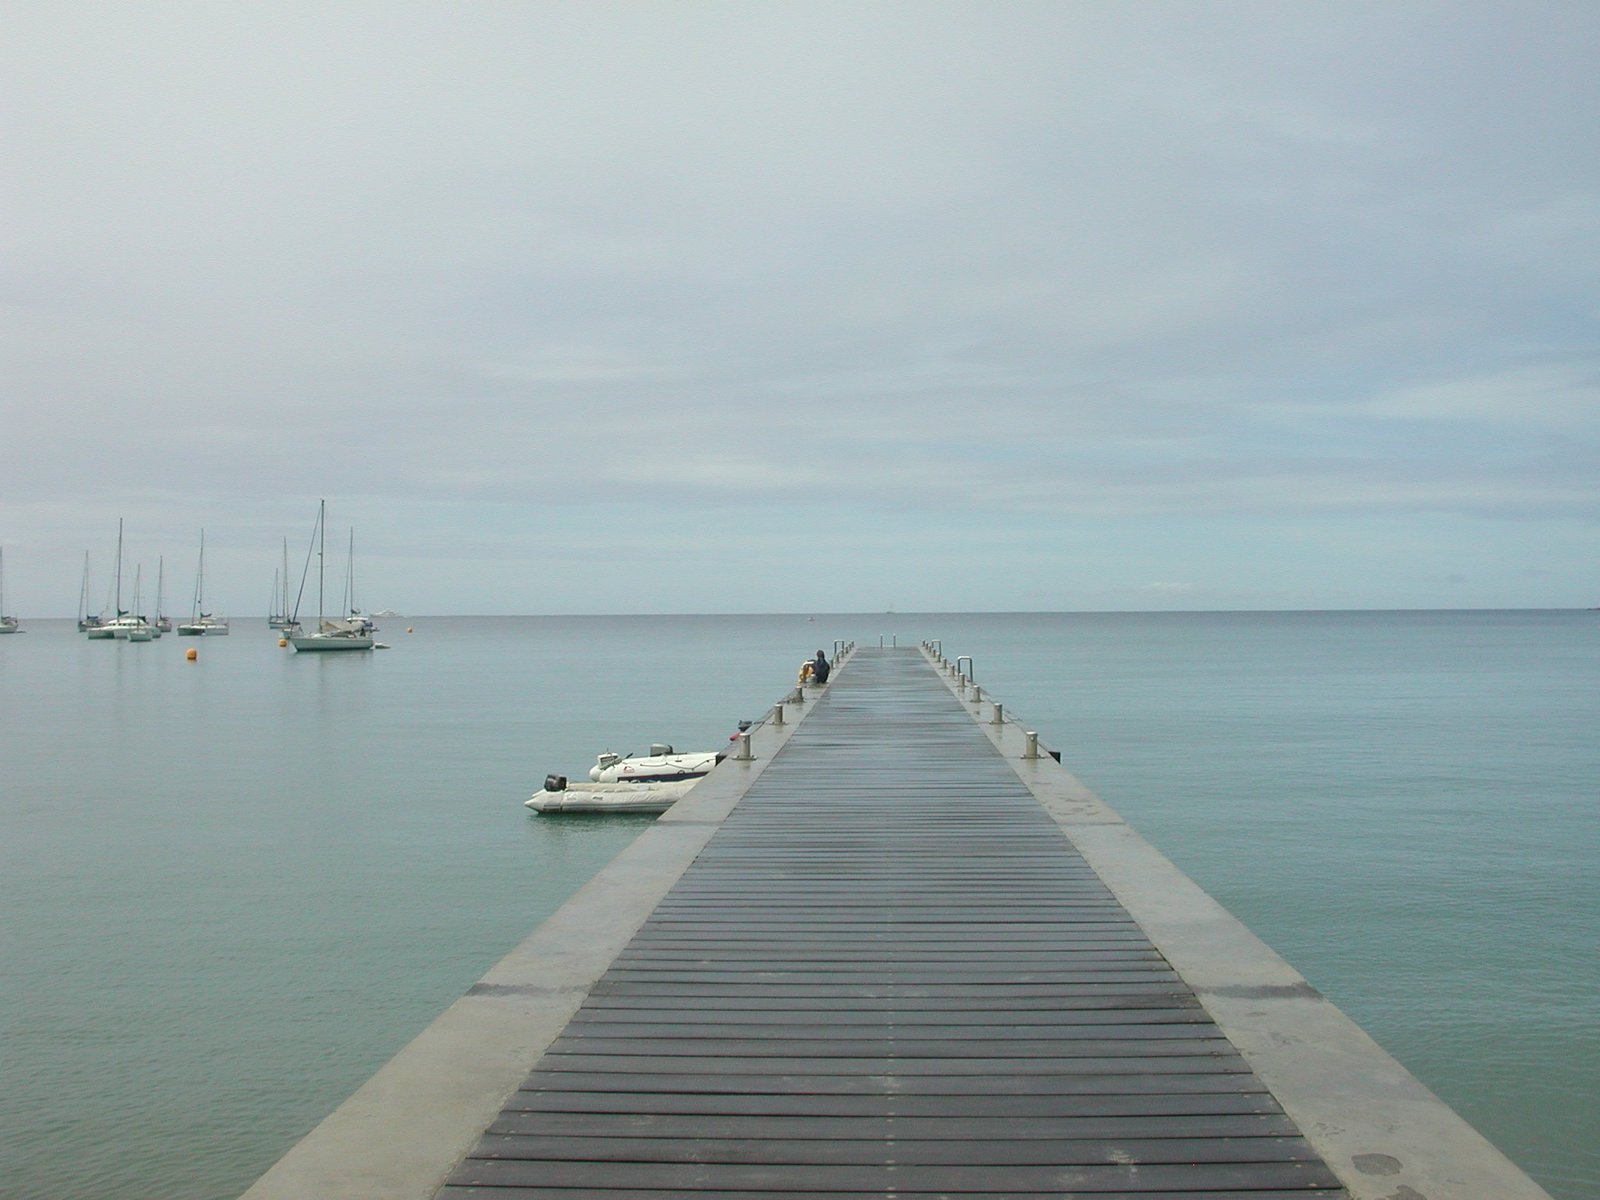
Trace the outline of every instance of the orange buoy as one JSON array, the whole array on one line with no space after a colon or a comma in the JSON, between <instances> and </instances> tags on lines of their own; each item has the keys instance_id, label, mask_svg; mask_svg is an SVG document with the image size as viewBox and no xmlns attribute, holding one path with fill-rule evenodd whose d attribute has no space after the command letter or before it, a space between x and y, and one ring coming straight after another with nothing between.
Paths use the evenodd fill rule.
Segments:
<instances>
[{"instance_id":1,"label":"orange buoy","mask_svg":"<svg viewBox=\"0 0 1600 1200\"><path fill-rule=\"evenodd\" d=\"M406 632L409 634L413 632L413 630L411 627L407 627Z\"/></svg>"},{"instance_id":2,"label":"orange buoy","mask_svg":"<svg viewBox=\"0 0 1600 1200\"><path fill-rule=\"evenodd\" d=\"M286 639L280 637L278 644L280 648L286 647L288 643Z\"/></svg>"},{"instance_id":3,"label":"orange buoy","mask_svg":"<svg viewBox=\"0 0 1600 1200\"><path fill-rule=\"evenodd\" d=\"M196 649L191 647L186 652L186 659L189 661L196 661L198 656Z\"/></svg>"}]
</instances>

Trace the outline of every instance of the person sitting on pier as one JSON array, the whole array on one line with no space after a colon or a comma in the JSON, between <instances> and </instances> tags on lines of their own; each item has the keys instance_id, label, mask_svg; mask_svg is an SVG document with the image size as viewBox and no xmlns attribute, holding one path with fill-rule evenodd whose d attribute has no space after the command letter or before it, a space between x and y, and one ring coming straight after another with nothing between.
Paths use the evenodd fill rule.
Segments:
<instances>
[{"instance_id":1,"label":"person sitting on pier","mask_svg":"<svg viewBox=\"0 0 1600 1200\"><path fill-rule=\"evenodd\" d=\"M823 650L818 649L815 658L811 665L811 678L812 682L819 685L826 684L831 670L831 666L825 657Z\"/></svg>"}]
</instances>

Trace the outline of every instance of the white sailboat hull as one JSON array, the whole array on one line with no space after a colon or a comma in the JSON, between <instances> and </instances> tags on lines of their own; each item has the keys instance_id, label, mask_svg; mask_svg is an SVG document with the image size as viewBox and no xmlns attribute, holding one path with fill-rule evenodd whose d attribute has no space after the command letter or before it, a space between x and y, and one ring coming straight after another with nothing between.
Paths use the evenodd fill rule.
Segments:
<instances>
[{"instance_id":1,"label":"white sailboat hull","mask_svg":"<svg viewBox=\"0 0 1600 1200\"><path fill-rule=\"evenodd\" d=\"M182 624L177 627L178 636L227 636L230 632L228 621L216 618L205 617L198 621Z\"/></svg>"},{"instance_id":2,"label":"white sailboat hull","mask_svg":"<svg viewBox=\"0 0 1600 1200\"><path fill-rule=\"evenodd\" d=\"M98 627L85 631L89 638L113 638L117 640L150 641L161 636L159 629L138 617L128 616L113 619Z\"/></svg>"},{"instance_id":3,"label":"white sailboat hull","mask_svg":"<svg viewBox=\"0 0 1600 1200\"><path fill-rule=\"evenodd\" d=\"M317 633L290 632L288 639L297 651L328 651L371 650L375 644L364 622L357 620L341 622L324 620L320 623Z\"/></svg>"},{"instance_id":4,"label":"white sailboat hull","mask_svg":"<svg viewBox=\"0 0 1600 1200\"><path fill-rule=\"evenodd\" d=\"M338 635L312 635L292 636L288 639L296 651L303 652L370 650L374 648L374 640L369 637L349 637Z\"/></svg>"}]
</instances>

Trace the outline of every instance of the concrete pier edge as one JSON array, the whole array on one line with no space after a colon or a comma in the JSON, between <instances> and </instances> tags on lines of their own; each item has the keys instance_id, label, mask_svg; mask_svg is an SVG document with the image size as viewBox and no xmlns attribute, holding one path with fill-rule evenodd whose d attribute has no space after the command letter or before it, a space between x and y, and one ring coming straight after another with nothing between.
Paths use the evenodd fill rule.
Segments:
<instances>
[{"instance_id":1,"label":"concrete pier edge","mask_svg":"<svg viewBox=\"0 0 1600 1200\"><path fill-rule=\"evenodd\" d=\"M814 708L820 689L806 686L801 702L788 706L783 724L763 721L750 728L751 760L738 759L735 751L624 850L244 1192L240 1200L430 1200L573 1015L594 984L697 855L725 817ZM835 664L835 672L848 667L848 653Z\"/></svg>"},{"instance_id":2,"label":"concrete pier edge","mask_svg":"<svg viewBox=\"0 0 1600 1200\"><path fill-rule=\"evenodd\" d=\"M940 670L940 676L1028 788L1184 980L1355 1200L1550 1200L1550 1195L1400 1064L1284 960L1138 834L1100 798L1042 748L1036 758L1025 758L1026 731L1002 700L1004 723L992 724L993 699L962 696L957 680ZM937 661L925 646L921 651L937 669Z\"/></svg>"}]
</instances>

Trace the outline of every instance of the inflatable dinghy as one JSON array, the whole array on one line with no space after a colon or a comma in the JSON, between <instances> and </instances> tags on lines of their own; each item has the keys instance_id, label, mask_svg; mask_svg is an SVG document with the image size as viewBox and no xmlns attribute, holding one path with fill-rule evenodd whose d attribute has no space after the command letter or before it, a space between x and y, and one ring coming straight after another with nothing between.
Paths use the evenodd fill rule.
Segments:
<instances>
[{"instance_id":1,"label":"inflatable dinghy","mask_svg":"<svg viewBox=\"0 0 1600 1200\"><path fill-rule=\"evenodd\" d=\"M698 782L698 778L646 783L626 782L598 782L569 784L563 777L549 776L543 789L524 802L526 807L540 813L579 812L615 812L662 813L686 794Z\"/></svg>"}]
</instances>

